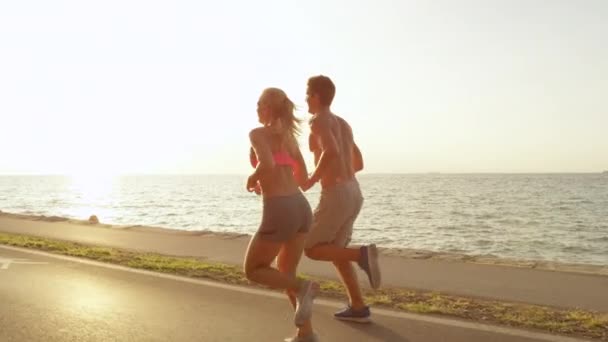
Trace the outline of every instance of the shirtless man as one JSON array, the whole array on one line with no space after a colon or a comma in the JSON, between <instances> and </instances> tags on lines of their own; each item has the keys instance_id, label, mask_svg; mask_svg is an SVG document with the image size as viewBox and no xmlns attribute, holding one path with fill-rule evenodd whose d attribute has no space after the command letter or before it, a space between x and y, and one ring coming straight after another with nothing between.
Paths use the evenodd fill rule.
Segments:
<instances>
[{"instance_id":1,"label":"shirtless man","mask_svg":"<svg viewBox=\"0 0 608 342\"><path fill-rule=\"evenodd\" d=\"M307 238L305 253L311 259L332 262L340 275L349 295L349 306L333 315L338 319L365 323L370 321L370 309L364 303L355 270L351 263L356 262L366 273L372 288L376 289L380 286L381 278L378 262L378 252L374 244L357 247L348 247L352 235L353 225L362 207L363 198L354 173L363 169L362 155L354 140L351 127L344 119L332 113L330 109L335 93L335 87L331 79L325 76L310 77L307 86L307 98L308 110L312 115L310 122L311 134L309 138L310 149L314 154L316 168L302 189L307 190L320 180L322 189L319 203L314 212L313 223Z\"/></svg>"}]
</instances>

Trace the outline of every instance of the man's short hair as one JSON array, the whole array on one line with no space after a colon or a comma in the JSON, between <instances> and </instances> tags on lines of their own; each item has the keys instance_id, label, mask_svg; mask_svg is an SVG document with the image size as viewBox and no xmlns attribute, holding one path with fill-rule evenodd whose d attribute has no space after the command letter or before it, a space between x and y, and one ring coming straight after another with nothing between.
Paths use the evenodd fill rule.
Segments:
<instances>
[{"instance_id":1,"label":"man's short hair","mask_svg":"<svg viewBox=\"0 0 608 342\"><path fill-rule=\"evenodd\" d=\"M316 94L319 96L321 105L330 106L334 98L336 89L334 84L330 78L323 75L315 76L309 78L307 83L308 89L311 94Z\"/></svg>"}]
</instances>

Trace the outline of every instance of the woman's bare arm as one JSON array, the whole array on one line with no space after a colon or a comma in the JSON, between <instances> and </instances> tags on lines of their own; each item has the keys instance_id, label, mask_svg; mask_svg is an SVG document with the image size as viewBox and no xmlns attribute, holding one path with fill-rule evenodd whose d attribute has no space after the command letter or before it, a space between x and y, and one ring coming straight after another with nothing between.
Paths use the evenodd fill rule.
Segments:
<instances>
[{"instance_id":1,"label":"woman's bare arm","mask_svg":"<svg viewBox=\"0 0 608 342\"><path fill-rule=\"evenodd\" d=\"M261 174L267 170L274 168L274 161L272 157L272 152L262 129L263 128L257 128L252 130L249 135L252 147L257 157L258 163L255 170L250 177L256 180L259 180Z\"/></svg>"},{"instance_id":2,"label":"woman's bare arm","mask_svg":"<svg viewBox=\"0 0 608 342\"><path fill-rule=\"evenodd\" d=\"M299 146L295 145L292 154L296 162L297 166L294 170L294 175L299 186L302 188L304 187L308 180L308 174L307 167L302 154L300 150Z\"/></svg>"}]
</instances>

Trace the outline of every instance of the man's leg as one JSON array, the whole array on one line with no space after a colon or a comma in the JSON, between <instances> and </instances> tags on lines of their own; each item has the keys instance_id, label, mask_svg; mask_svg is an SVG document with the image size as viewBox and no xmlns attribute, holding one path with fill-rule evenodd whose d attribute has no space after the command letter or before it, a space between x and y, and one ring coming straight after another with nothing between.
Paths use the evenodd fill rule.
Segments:
<instances>
[{"instance_id":1,"label":"man's leg","mask_svg":"<svg viewBox=\"0 0 608 342\"><path fill-rule=\"evenodd\" d=\"M368 245L357 248L347 247L351 240L354 224L362 208L363 199L358 182L354 181L321 194L320 203L314 213L314 221L305 251L306 256L314 260L327 261L332 261L338 270L344 270L345 279L351 279L350 273L355 274L351 266L347 268L344 264L355 261L367 274L372 288L377 289L380 285L380 274L378 262L378 253L374 244Z\"/></svg>"},{"instance_id":2,"label":"man's leg","mask_svg":"<svg viewBox=\"0 0 608 342\"><path fill-rule=\"evenodd\" d=\"M361 253L360 248L350 248L338 246L332 243L322 243L311 247L305 250L306 256L314 260L323 261L340 262L338 263L347 262L358 262L361 258Z\"/></svg>"},{"instance_id":3,"label":"man's leg","mask_svg":"<svg viewBox=\"0 0 608 342\"><path fill-rule=\"evenodd\" d=\"M339 260L333 262L342 279L348 293L350 305L344 309L335 313L334 316L337 319L365 323L370 322L371 313L369 307L365 305L359 284L357 274L351 262L356 261L359 266L365 271L369 279L371 287L375 289L379 286L380 276L379 272L373 273L370 265L377 265L377 255L376 246L372 244L360 247L356 250L358 255L356 260L345 261ZM344 250L353 250L353 248L347 248L352 236L354 224L359 214L363 204L363 198L360 190L359 185L356 181L348 185L348 189L350 201L352 205L351 215L344 223L337 235L335 242L336 246L345 246Z\"/></svg>"},{"instance_id":4,"label":"man's leg","mask_svg":"<svg viewBox=\"0 0 608 342\"><path fill-rule=\"evenodd\" d=\"M370 322L370 312L369 307L365 305L357 274L352 264L355 260L360 266L361 264L360 259L364 257L368 247L366 246L358 248L340 247L348 245L352 234L352 224L355 220L351 220L342 227L334 243L321 245L310 249L313 251L329 252L333 251L337 255L341 255L348 256L349 253L359 259L356 260L344 258L344 260L333 260L332 262L338 273L346 290L349 300L349 306L333 315L338 319L365 323Z\"/></svg>"},{"instance_id":5,"label":"man's leg","mask_svg":"<svg viewBox=\"0 0 608 342\"><path fill-rule=\"evenodd\" d=\"M351 216L344 222L339 231L334 242L335 251L337 258L332 261L347 291L350 303L350 307L354 310L358 311L362 310L366 307L363 298L358 280L357 274L351 262L360 262L362 255L362 250L366 247L360 248L349 248L348 245L352 238L354 223L361 209L361 205L357 201L353 201L354 206ZM339 256L346 256L351 253L354 258L350 259L340 259ZM349 199L353 200L355 198L351 197Z\"/></svg>"},{"instance_id":6,"label":"man's leg","mask_svg":"<svg viewBox=\"0 0 608 342\"><path fill-rule=\"evenodd\" d=\"M368 246L357 248L346 248L351 239L354 222L360 211L363 199L358 188L358 184L353 183L350 187L345 184L322 192L319 204L314 213L313 224L309 233L305 254L313 260L332 261L347 291L350 303L349 307L335 314L335 318L361 322L369 322L369 308L364 304L356 272L350 262L356 262L360 265L367 262L366 258Z\"/></svg>"},{"instance_id":7,"label":"man's leg","mask_svg":"<svg viewBox=\"0 0 608 342\"><path fill-rule=\"evenodd\" d=\"M346 288L349 299L350 305L354 310L360 310L364 309L366 305L365 305L361 291L358 281L358 278L355 270L350 261L335 261L333 263L337 271L340 276L343 283Z\"/></svg>"},{"instance_id":8,"label":"man's leg","mask_svg":"<svg viewBox=\"0 0 608 342\"><path fill-rule=\"evenodd\" d=\"M325 261L329 261L333 263L347 291L348 296L350 300L350 305L355 309L360 309L365 307L362 296L356 272L352 265L352 262L359 262L361 254L360 248L354 248L342 247L333 243L322 243L306 249L305 254L310 258L314 260Z\"/></svg>"},{"instance_id":9,"label":"man's leg","mask_svg":"<svg viewBox=\"0 0 608 342\"><path fill-rule=\"evenodd\" d=\"M360 261L362 255L361 248L352 248L346 247L351 239L354 222L361 208L361 203L353 195L353 191L347 187L342 186L334 189L334 192L326 193L326 197L322 198L315 213L316 228L332 234L324 235L325 239L309 240L309 246L305 250L305 254L313 260L328 261L333 263L347 291L351 307L355 309L365 308L356 272L351 263Z\"/></svg>"},{"instance_id":10,"label":"man's leg","mask_svg":"<svg viewBox=\"0 0 608 342\"><path fill-rule=\"evenodd\" d=\"M346 289L349 298L350 304L353 309L361 309L365 307L356 272L352 265L352 262L358 262L361 258L361 249L344 247L348 242L352 234L352 225L342 225L341 229L335 237L333 242L318 244L305 250L305 254L310 258L314 260L329 261L333 263Z\"/></svg>"}]
</instances>

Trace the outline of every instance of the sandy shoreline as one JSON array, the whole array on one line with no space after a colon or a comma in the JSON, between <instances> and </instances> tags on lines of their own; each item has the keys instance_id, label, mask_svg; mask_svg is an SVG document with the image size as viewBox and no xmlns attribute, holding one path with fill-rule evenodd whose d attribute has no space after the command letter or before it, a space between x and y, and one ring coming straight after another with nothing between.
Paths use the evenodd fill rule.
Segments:
<instances>
[{"instance_id":1,"label":"sandy shoreline","mask_svg":"<svg viewBox=\"0 0 608 342\"><path fill-rule=\"evenodd\" d=\"M431 260L446 262L455 262L490 265L553 271L600 275L608 275L608 265L601 265L566 263L538 260L529 260L502 258L491 255L473 255L412 249L404 248L380 248L382 255L404 259ZM250 235L237 233L217 232L208 230L198 231L188 231L140 225L114 225L101 223L92 224L85 220L79 220L56 216L32 215L9 213L0 211L0 218L5 218L53 223L59 223L81 226L104 228L121 231L133 231L145 233L154 233L163 235L182 236L198 236L218 240L240 240L244 243L249 240Z\"/></svg>"}]
</instances>

